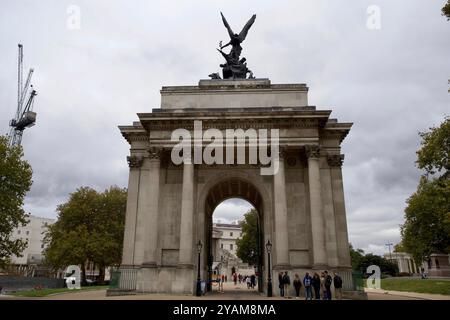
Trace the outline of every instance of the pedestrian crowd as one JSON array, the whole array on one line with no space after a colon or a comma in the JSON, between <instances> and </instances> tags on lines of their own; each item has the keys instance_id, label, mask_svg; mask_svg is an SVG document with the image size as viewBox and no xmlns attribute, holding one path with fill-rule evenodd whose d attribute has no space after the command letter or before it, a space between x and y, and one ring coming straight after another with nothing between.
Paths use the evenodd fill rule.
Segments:
<instances>
[{"instance_id":1,"label":"pedestrian crowd","mask_svg":"<svg viewBox=\"0 0 450 320\"><path fill-rule=\"evenodd\" d=\"M295 291L295 297L297 300L300 296L301 287L304 287L304 293L306 300L312 300L313 298L317 300L332 300L332 296L331 286L334 285L335 297L337 299L342 299L342 286L343 282L341 277L336 273L332 276L326 271L319 273L316 272L311 276L309 272L306 273L302 280L297 272L295 275L292 284ZM291 280L287 271L278 273L278 279L280 294L281 297L290 298L289 293L290 292Z\"/></svg>"}]
</instances>

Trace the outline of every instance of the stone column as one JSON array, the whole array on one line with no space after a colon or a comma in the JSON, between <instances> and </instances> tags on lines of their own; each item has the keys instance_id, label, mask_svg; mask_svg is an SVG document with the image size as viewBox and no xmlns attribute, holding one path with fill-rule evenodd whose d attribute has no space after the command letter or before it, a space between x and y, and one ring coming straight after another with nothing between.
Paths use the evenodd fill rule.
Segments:
<instances>
[{"instance_id":1,"label":"stone column","mask_svg":"<svg viewBox=\"0 0 450 320\"><path fill-rule=\"evenodd\" d=\"M333 194L333 200L335 215L336 233L339 263L340 267L351 267L351 261L349 249L348 235L347 226L344 195L342 175L342 166L344 158L344 155L340 154L329 156L329 161L332 180Z\"/></svg>"},{"instance_id":2,"label":"stone column","mask_svg":"<svg viewBox=\"0 0 450 320\"><path fill-rule=\"evenodd\" d=\"M194 165L190 159L184 159L183 178L182 192L181 215L180 236L179 265L193 266L192 256L193 258L193 231L194 209Z\"/></svg>"},{"instance_id":3,"label":"stone column","mask_svg":"<svg viewBox=\"0 0 450 320\"><path fill-rule=\"evenodd\" d=\"M276 256L275 267L282 268L289 265L288 229L287 208L285 179L284 156L284 150L280 150L279 159L277 159L279 166L278 172L274 176L274 191L275 223L275 248Z\"/></svg>"},{"instance_id":4,"label":"stone column","mask_svg":"<svg viewBox=\"0 0 450 320\"><path fill-rule=\"evenodd\" d=\"M145 213L145 234L144 257L143 266L150 267L156 267L157 257L158 224L160 177L160 160L162 152L161 148L152 147L148 149L149 157L149 172L148 177L149 181L148 186L149 186L148 191L145 196L147 201L147 209Z\"/></svg>"},{"instance_id":5,"label":"stone column","mask_svg":"<svg viewBox=\"0 0 450 320\"><path fill-rule=\"evenodd\" d=\"M128 185L127 200L126 214L123 247L122 266L129 266L134 265L135 242L136 232L136 227L138 208L138 201L140 177L140 170L143 160L141 156L129 156L127 159L130 169Z\"/></svg>"},{"instance_id":6,"label":"stone column","mask_svg":"<svg viewBox=\"0 0 450 320\"><path fill-rule=\"evenodd\" d=\"M325 243L325 230L321 194L320 170L319 163L319 146L307 146L306 151L308 162L309 189L310 207L313 257L313 267L320 268L327 265L327 257Z\"/></svg>"}]
</instances>

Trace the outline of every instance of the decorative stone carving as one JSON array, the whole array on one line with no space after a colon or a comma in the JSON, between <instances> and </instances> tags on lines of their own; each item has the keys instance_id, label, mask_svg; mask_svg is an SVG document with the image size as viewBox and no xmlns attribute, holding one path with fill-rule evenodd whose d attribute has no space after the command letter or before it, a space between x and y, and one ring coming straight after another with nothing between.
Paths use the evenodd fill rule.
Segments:
<instances>
[{"instance_id":1,"label":"decorative stone carving","mask_svg":"<svg viewBox=\"0 0 450 320\"><path fill-rule=\"evenodd\" d=\"M333 155L328 155L327 158L328 165L331 167L341 167L343 163L344 159L344 155L342 154L337 154Z\"/></svg>"},{"instance_id":2,"label":"decorative stone carving","mask_svg":"<svg viewBox=\"0 0 450 320\"><path fill-rule=\"evenodd\" d=\"M317 145L312 145L310 146L305 146L306 157L307 156L309 158L318 158L320 154L320 147Z\"/></svg>"},{"instance_id":3,"label":"decorative stone carving","mask_svg":"<svg viewBox=\"0 0 450 320\"><path fill-rule=\"evenodd\" d=\"M295 157L291 156L287 158L287 163L290 167L294 167L296 165L297 161Z\"/></svg>"},{"instance_id":4,"label":"decorative stone carving","mask_svg":"<svg viewBox=\"0 0 450 320\"><path fill-rule=\"evenodd\" d=\"M163 151L163 148L157 147L150 147L148 150L149 158L152 159L160 159L162 155Z\"/></svg>"},{"instance_id":5,"label":"decorative stone carving","mask_svg":"<svg viewBox=\"0 0 450 320\"><path fill-rule=\"evenodd\" d=\"M139 156L127 156L127 161L130 168L138 168L142 166L143 158Z\"/></svg>"}]
</instances>

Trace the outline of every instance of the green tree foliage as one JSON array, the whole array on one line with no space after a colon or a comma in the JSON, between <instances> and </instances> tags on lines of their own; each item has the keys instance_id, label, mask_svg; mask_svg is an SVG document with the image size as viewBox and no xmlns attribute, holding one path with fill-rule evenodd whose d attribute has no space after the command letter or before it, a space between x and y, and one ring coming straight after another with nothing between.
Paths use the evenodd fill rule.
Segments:
<instances>
[{"instance_id":1,"label":"green tree foliage","mask_svg":"<svg viewBox=\"0 0 450 320\"><path fill-rule=\"evenodd\" d=\"M389 274L395 277L398 273L398 268L397 264L391 262L384 258L380 256L369 253L370 254L365 254L362 249L354 249L350 243L350 251L352 268L354 271L358 271L362 273L366 273L367 269L370 265L375 265L379 266L382 273Z\"/></svg>"},{"instance_id":2,"label":"green tree foliage","mask_svg":"<svg viewBox=\"0 0 450 320\"><path fill-rule=\"evenodd\" d=\"M105 267L120 264L122 249L127 194L126 190L116 187L112 187L104 192L100 193L88 187L81 187L71 194L67 202L58 206L58 219L55 224L48 226L44 241L47 245L44 255L47 263L55 269L64 268L71 264L80 265L83 273L82 282L85 282L85 263L92 262L100 269L100 281L103 280Z\"/></svg>"},{"instance_id":3,"label":"green tree foliage","mask_svg":"<svg viewBox=\"0 0 450 320\"><path fill-rule=\"evenodd\" d=\"M23 158L23 152L21 146L10 147L6 137L0 135L0 267L4 267L8 262L11 255L20 256L27 244L25 241L19 239L15 240L11 240L11 236L14 229L27 223L27 216L22 208L24 198L26 194L30 189L32 184L32 170L29 164Z\"/></svg>"},{"instance_id":4,"label":"green tree foliage","mask_svg":"<svg viewBox=\"0 0 450 320\"><path fill-rule=\"evenodd\" d=\"M450 168L450 118L446 118L442 124L438 127L433 127L427 132L422 132L418 134L422 137L421 147L417 152L418 157L417 162L418 167L425 170L429 174L441 173L444 178L446 177Z\"/></svg>"},{"instance_id":5,"label":"green tree foliage","mask_svg":"<svg viewBox=\"0 0 450 320\"><path fill-rule=\"evenodd\" d=\"M361 260L364 255L364 251L361 249L357 249L355 250L352 245L352 244L349 245L350 249L350 252L352 269L356 271L359 271L359 268Z\"/></svg>"},{"instance_id":6,"label":"green tree foliage","mask_svg":"<svg viewBox=\"0 0 450 320\"><path fill-rule=\"evenodd\" d=\"M380 256L376 255L370 253L363 256L360 261L359 264L358 268L360 272L366 273L367 269L370 265L376 265L381 268L380 269L382 273L391 275L392 276L397 276L399 271L396 263L391 262L384 258Z\"/></svg>"},{"instance_id":7,"label":"green tree foliage","mask_svg":"<svg viewBox=\"0 0 450 320\"><path fill-rule=\"evenodd\" d=\"M437 252L448 253L450 250L450 178L449 174L450 162L450 119L447 117L439 127L433 127L427 132L419 133L422 139L421 146L417 153L418 157L417 162L418 167L426 171L426 175L421 177L417 190L407 201L407 207L405 210L405 221L401 228L402 242L406 251L412 254L417 264L420 264L423 260L427 260L430 254Z\"/></svg>"},{"instance_id":8,"label":"green tree foliage","mask_svg":"<svg viewBox=\"0 0 450 320\"><path fill-rule=\"evenodd\" d=\"M244 220L240 224L242 228L243 233L242 238L236 241L237 247L237 256L245 262L251 265L256 265L258 256L258 214L256 210L252 209L244 215Z\"/></svg>"},{"instance_id":9,"label":"green tree foliage","mask_svg":"<svg viewBox=\"0 0 450 320\"><path fill-rule=\"evenodd\" d=\"M401 252L406 252L406 250L402 242L399 243L394 246L394 252L398 253Z\"/></svg>"},{"instance_id":10,"label":"green tree foliage","mask_svg":"<svg viewBox=\"0 0 450 320\"><path fill-rule=\"evenodd\" d=\"M442 9L442 15L446 16L448 21L449 19L450 21L450 0L447 1L447 2Z\"/></svg>"},{"instance_id":11,"label":"green tree foliage","mask_svg":"<svg viewBox=\"0 0 450 320\"><path fill-rule=\"evenodd\" d=\"M450 248L450 179L437 179L429 180L422 176L417 190L407 201L407 207L405 210L405 222L401 227L402 241L407 252L412 254L417 264L427 259L431 253L439 252L448 253Z\"/></svg>"}]
</instances>

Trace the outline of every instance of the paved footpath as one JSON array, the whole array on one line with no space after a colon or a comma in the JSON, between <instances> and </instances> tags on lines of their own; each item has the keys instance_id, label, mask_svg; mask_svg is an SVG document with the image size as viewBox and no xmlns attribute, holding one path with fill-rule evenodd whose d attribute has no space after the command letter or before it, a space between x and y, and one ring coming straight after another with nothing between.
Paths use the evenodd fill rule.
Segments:
<instances>
[{"instance_id":1,"label":"paved footpath","mask_svg":"<svg viewBox=\"0 0 450 320\"><path fill-rule=\"evenodd\" d=\"M72 292L57 294L39 298L23 298L8 296L0 296L0 299L14 299L53 300L171 300L175 299L184 300L283 300L283 298L277 297L269 298L261 294L255 289L247 289L246 285L242 284L235 285L231 282L224 283L224 293L217 292L217 285L213 286L213 293L207 295L202 297L197 297L190 295L147 294L143 295L116 296L110 297L106 296L106 290L91 290ZM368 299L371 300L413 300L436 299L445 299L450 300L450 296L430 295L402 292L394 292L382 290L367 289ZM298 301L291 297L289 301Z\"/></svg>"},{"instance_id":2,"label":"paved footpath","mask_svg":"<svg viewBox=\"0 0 450 320\"><path fill-rule=\"evenodd\" d=\"M395 291L389 290L375 289L365 288L365 292L369 295L369 298L371 295L375 297L378 296L395 296L407 299L411 299L432 300L450 300L450 296L448 295L433 294L419 293L411 292Z\"/></svg>"}]
</instances>

